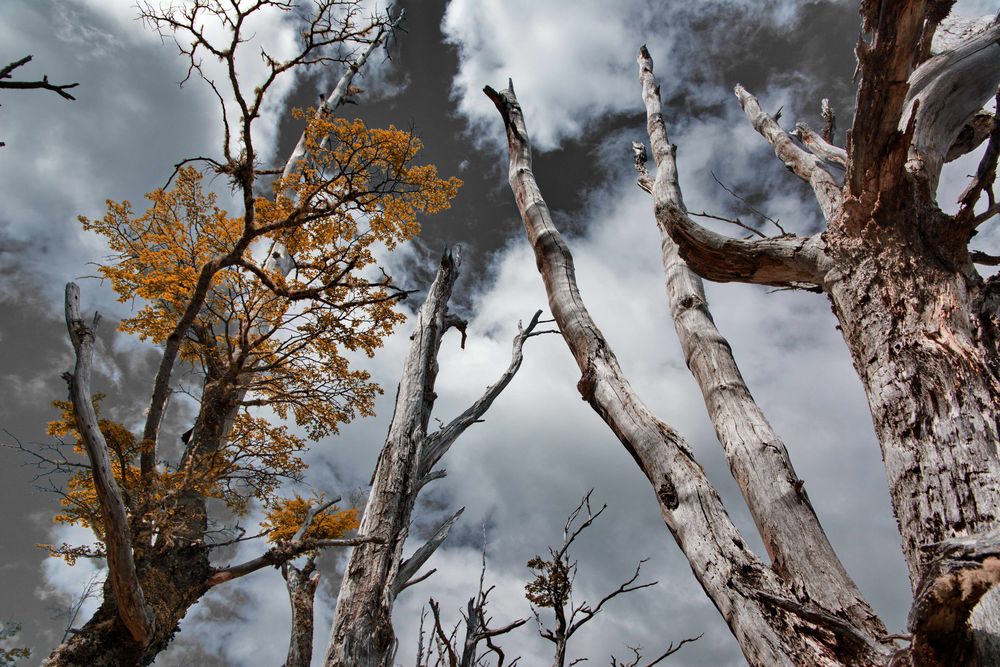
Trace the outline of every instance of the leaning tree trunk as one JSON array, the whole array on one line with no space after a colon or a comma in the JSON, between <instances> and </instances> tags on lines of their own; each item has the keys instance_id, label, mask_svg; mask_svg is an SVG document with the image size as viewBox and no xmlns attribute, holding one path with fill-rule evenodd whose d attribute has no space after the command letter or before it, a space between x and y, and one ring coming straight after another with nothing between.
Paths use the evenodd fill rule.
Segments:
<instances>
[{"instance_id":1,"label":"leaning tree trunk","mask_svg":"<svg viewBox=\"0 0 1000 667\"><path fill-rule=\"evenodd\" d=\"M531 151L524 119L511 85L506 91L484 90L496 105L505 123L509 150L509 180L548 295L550 309L581 372L577 390L610 427L648 479L665 522L689 562L702 587L725 618L751 665L765 667L784 665L884 665L890 651L880 637L874 637L836 613L832 613L808 599L798 599L796 591L749 549L685 440L646 407L632 389L608 343L587 310L577 287L572 255L554 224L531 170ZM871 627L879 626L877 619L871 619Z\"/></svg>"}]
</instances>

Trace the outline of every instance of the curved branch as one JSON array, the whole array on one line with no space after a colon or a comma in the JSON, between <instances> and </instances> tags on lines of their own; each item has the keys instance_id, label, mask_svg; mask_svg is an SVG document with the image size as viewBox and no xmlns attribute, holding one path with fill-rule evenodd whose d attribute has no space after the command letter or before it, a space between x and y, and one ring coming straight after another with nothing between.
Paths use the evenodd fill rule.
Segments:
<instances>
[{"instance_id":1,"label":"curved branch","mask_svg":"<svg viewBox=\"0 0 1000 667\"><path fill-rule=\"evenodd\" d=\"M944 158L946 163L953 161L971 152L980 146L989 136L998 123L995 114L983 109L974 114L972 118L960 131L955 141L949 149Z\"/></svg>"},{"instance_id":2,"label":"curved branch","mask_svg":"<svg viewBox=\"0 0 1000 667\"><path fill-rule=\"evenodd\" d=\"M427 438L422 454L420 477L425 476L442 457L467 428L478 421L488 410L494 401L507 386L518 371L523 360L523 344L528 338L547 333L559 333L554 331L533 331L539 322L542 311L538 310L534 315L526 328L522 329L519 322L519 332L514 338L511 362L498 381L489 387L481 398L448 424Z\"/></svg>"},{"instance_id":3,"label":"curved branch","mask_svg":"<svg viewBox=\"0 0 1000 667\"><path fill-rule=\"evenodd\" d=\"M110 580L119 616L135 641L144 645L153 637L155 622L152 610L147 606L134 562L127 512L111 465L107 443L99 427L99 422L93 406L90 383L92 368L96 325L100 318L95 314L93 326L88 326L83 320L80 305L80 289L72 282L65 286L65 314L67 327L76 355L76 364L73 374L66 374L78 430L83 440L91 468L96 493L100 507Z\"/></svg>"},{"instance_id":4,"label":"curved branch","mask_svg":"<svg viewBox=\"0 0 1000 667\"><path fill-rule=\"evenodd\" d=\"M643 86L643 96L647 109L647 124L658 172L654 187L655 214L658 223L677 244L685 261L702 277L719 282L745 282L781 286L822 285L824 258L822 241L817 237L786 236L756 240L735 239L712 231L693 221L686 212L679 184L676 163L676 146L669 142L662 116L658 86L652 76L652 61L648 51L643 47L638 58ZM779 129L784 138L780 143L805 156L805 163L818 164L818 159L793 145L790 138ZM748 96L748 107L756 116L765 116L753 96ZM778 127L770 117L765 117L770 126ZM823 174L832 180L828 173L820 168Z\"/></svg>"},{"instance_id":5,"label":"curved branch","mask_svg":"<svg viewBox=\"0 0 1000 667\"><path fill-rule=\"evenodd\" d=\"M935 191L946 156L962 130L972 119L1000 84L1000 16L989 28L978 33L955 47L928 60L908 77L909 89L904 110L899 121L899 130L904 131L912 127L913 136L909 146L907 170L925 180L931 194Z\"/></svg>"}]
</instances>

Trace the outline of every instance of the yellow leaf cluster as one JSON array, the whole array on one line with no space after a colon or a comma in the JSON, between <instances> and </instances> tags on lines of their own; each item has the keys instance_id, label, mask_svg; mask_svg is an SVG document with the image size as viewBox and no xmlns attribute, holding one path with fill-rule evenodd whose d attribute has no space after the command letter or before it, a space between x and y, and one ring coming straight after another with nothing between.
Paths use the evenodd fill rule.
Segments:
<instances>
[{"instance_id":1,"label":"yellow leaf cluster","mask_svg":"<svg viewBox=\"0 0 1000 667\"><path fill-rule=\"evenodd\" d=\"M269 531L268 538L271 542L289 542L307 519L309 509L321 501L305 499L297 495L293 498L274 501L261 526ZM314 517L304 537L308 539L337 539L358 528L357 510L353 508L341 510L335 505L324 512Z\"/></svg>"}]
</instances>

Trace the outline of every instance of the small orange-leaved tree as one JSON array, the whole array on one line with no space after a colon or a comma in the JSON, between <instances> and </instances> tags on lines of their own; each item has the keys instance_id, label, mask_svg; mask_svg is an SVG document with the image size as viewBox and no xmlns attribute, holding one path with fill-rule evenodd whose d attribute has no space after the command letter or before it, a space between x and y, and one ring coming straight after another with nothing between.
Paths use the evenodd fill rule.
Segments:
<instances>
[{"instance_id":1,"label":"small orange-leaved tree","mask_svg":"<svg viewBox=\"0 0 1000 667\"><path fill-rule=\"evenodd\" d=\"M88 457L88 464L70 477L57 520L92 527L98 544L51 546L52 553L73 559L83 556L107 557L110 577L102 606L86 626L52 654L50 664L147 664L168 644L186 610L213 586L326 546L355 544L366 538L343 538L357 526L356 513L323 503L321 515L310 501L274 497L283 480L299 478L305 466L300 456L307 443L283 422L292 419L311 440L323 438L356 416L371 415L379 389L365 370L351 366L349 351L372 355L403 317L394 306L406 295L377 264L375 252L412 238L419 230L417 215L446 209L461 182L439 178L434 167L412 164L421 144L409 131L371 128L321 110L308 113L304 157L272 183L273 196L253 199L253 224L222 209L195 168L179 168L173 188L149 193L150 208L138 216L128 202L110 202L102 219L80 218L85 228L105 237L113 255L99 269L123 302L142 303L137 313L121 322L121 330L165 347L187 317L177 349L178 363L192 368L200 386L186 391L195 396L196 415L176 457L120 424L98 418L88 384L95 326L83 322L76 286L67 287L67 320L77 354L77 370L68 375L72 400L57 404L64 414L49 429ZM212 564L211 551L233 540L211 540L209 499L220 499L231 515L245 513L253 500L265 506L273 545L259 558L229 567Z\"/></svg>"}]
</instances>

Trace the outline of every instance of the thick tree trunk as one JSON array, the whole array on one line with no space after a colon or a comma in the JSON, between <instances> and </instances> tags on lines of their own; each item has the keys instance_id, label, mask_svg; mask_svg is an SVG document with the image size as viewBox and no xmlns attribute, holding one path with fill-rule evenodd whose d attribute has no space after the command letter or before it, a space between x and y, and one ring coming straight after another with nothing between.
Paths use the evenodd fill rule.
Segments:
<instances>
[{"instance_id":1,"label":"thick tree trunk","mask_svg":"<svg viewBox=\"0 0 1000 667\"><path fill-rule=\"evenodd\" d=\"M154 619L154 631L145 645L133 640L121 619L109 585L105 585L103 602L92 618L67 641L58 647L45 662L46 667L116 667L148 665L165 649L177 631L179 623L189 609L207 590L211 569L205 549L198 547L174 548L165 545L159 548L155 547L137 558L138 576Z\"/></svg>"},{"instance_id":2,"label":"thick tree trunk","mask_svg":"<svg viewBox=\"0 0 1000 667\"><path fill-rule=\"evenodd\" d=\"M904 555L915 587L925 562L921 547L953 537L984 532L995 527L1000 500L998 445L1000 394L1000 358L996 351L996 323L978 315L985 286L970 266L964 242L959 245L945 238L929 238L924 230L948 225L950 221L933 209L920 210L903 205L891 211L882 206L868 220L848 217L827 235L829 251L836 264L825 285L868 398L883 455L892 502L901 531Z\"/></svg>"}]
</instances>

